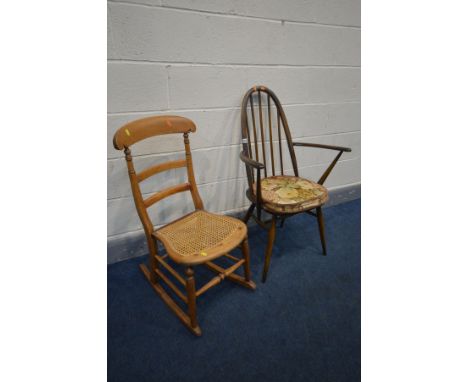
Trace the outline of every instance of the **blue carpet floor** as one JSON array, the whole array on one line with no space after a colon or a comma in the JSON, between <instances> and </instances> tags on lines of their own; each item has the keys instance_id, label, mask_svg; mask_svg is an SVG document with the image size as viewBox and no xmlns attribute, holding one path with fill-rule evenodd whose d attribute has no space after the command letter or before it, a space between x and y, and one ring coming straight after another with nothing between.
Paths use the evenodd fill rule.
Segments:
<instances>
[{"instance_id":1,"label":"blue carpet floor","mask_svg":"<svg viewBox=\"0 0 468 382\"><path fill-rule=\"evenodd\" d=\"M288 219L282 229L278 230L267 283L260 282L267 236L266 231L257 226L249 226L249 242L251 251L252 275L258 287L254 292L226 280L201 296L198 302L198 318L203 334L200 338L193 336L168 309L140 273L138 265L145 258L137 258L108 266L108 380L113 382L122 381L309 381L342 381L351 382L360 380L360 199L324 209L329 256L322 256L317 222L314 217L304 214ZM196 275L204 280L213 274L201 267L196 267Z\"/></svg>"}]
</instances>

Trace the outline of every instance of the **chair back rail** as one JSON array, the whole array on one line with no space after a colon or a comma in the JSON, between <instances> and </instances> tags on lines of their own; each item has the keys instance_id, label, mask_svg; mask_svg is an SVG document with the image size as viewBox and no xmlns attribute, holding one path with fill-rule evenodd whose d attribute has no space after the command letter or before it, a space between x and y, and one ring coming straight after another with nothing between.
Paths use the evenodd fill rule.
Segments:
<instances>
[{"instance_id":1,"label":"chair back rail","mask_svg":"<svg viewBox=\"0 0 468 382\"><path fill-rule=\"evenodd\" d=\"M177 116L154 116L133 121L121 127L115 134L113 140L114 147L118 150L122 150L126 147L129 147L135 143L150 137L167 134L196 132L196 125L189 119Z\"/></svg>"},{"instance_id":2,"label":"chair back rail","mask_svg":"<svg viewBox=\"0 0 468 382\"><path fill-rule=\"evenodd\" d=\"M270 175L283 175L286 168L283 150L283 139L285 139L288 150L291 163L295 176L298 176L297 161L287 120L281 104L277 96L268 88L264 86L253 86L245 95L242 102L241 117L243 151L245 155L254 160L264 164L263 175L266 177ZM246 166L248 180L251 187L254 181L253 172L251 166ZM274 128L276 118L276 133ZM257 100L257 106L254 105Z\"/></svg>"},{"instance_id":3,"label":"chair back rail","mask_svg":"<svg viewBox=\"0 0 468 382\"><path fill-rule=\"evenodd\" d=\"M156 116L133 121L123 126L115 133L113 141L115 149L124 150L134 202L150 246L154 243L150 236L154 230L154 226L149 216L147 209L154 204L167 197L181 192L190 191L195 209L203 209L203 204L199 194L195 180L188 133L196 131L196 125L190 120L182 117L174 116ZM136 174L131 153L130 146L140 141L154 136L178 133L183 134L185 154L185 159L173 160L157 164L149 167ZM186 167L187 171L187 182L183 183L160 190L154 193L144 200L139 183L155 175L165 171L182 167Z\"/></svg>"},{"instance_id":4,"label":"chair back rail","mask_svg":"<svg viewBox=\"0 0 468 382\"><path fill-rule=\"evenodd\" d=\"M148 168L137 174L138 181L141 182L146 179L158 173L173 169L184 167L188 164L187 163L185 159L180 159L182 160L175 160L162 163Z\"/></svg>"}]
</instances>

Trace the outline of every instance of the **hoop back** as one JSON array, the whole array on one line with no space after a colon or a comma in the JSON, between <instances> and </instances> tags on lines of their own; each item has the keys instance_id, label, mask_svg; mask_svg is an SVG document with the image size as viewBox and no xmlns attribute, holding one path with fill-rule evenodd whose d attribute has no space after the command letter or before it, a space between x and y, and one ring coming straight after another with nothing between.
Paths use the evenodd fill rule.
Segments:
<instances>
[{"instance_id":1,"label":"hoop back","mask_svg":"<svg viewBox=\"0 0 468 382\"><path fill-rule=\"evenodd\" d=\"M286 169L284 157L285 151L284 145L287 148L295 176L298 176L297 162L288 123L282 106L278 98L273 91L264 86L253 86L245 95L242 102L241 114L242 141L244 154L250 158L265 165L264 170L264 176L284 175ZM245 165L250 187L253 183L253 178L252 167Z\"/></svg>"}]
</instances>

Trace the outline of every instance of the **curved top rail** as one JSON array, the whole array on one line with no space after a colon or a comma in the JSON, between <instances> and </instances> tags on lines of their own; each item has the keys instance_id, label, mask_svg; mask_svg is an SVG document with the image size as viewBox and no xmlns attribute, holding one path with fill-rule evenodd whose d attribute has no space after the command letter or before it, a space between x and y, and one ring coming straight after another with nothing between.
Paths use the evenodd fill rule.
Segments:
<instances>
[{"instance_id":1,"label":"curved top rail","mask_svg":"<svg viewBox=\"0 0 468 382\"><path fill-rule=\"evenodd\" d=\"M154 116L133 121L125 125L118 129L114 136L113 141L114 146L117 150L121 150L149 137L166 134L196 132L196 127L194 122L187 118L176 116Z\"/></svg>"}]
</instances>

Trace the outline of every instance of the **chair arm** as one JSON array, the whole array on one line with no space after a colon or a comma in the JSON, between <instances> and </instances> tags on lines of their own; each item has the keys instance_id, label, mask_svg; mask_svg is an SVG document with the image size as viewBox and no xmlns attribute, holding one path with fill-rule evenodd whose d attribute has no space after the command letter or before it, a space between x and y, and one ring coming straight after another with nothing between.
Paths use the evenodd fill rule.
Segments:
<instances>
[{"instance_id":1,"label":"chair arm","mask_svg":"<svg viewBox=\"0 0 468 382\"><path fill-rule=\"evenodd\" d=\"M248 166L252 167L256 169L256 190L255 194L256 198L255 204L257 209L257 217L259 221L261 217L261 206L262 202L261 189L261 174L260 176L261 169L265 168L265 165L252 159L248 157L241 151L239 156L242 161ZM252 197L253 197L253 193L251 181L249 176L248 174L249 180L249 189L250 187Z\"/></svg>"},{"instance_id":2,"label":"chair arm","mask_svg":"<svg viewBox=\"0 0 468 382\"><path fill-rule=\"evenodd\" d=\"M242 152L241 152L239 156L242 161L248 165L257 169L258 170L262 169L266 166L265 165L252 159L248 157Z\"/></svg>"},{"instance_id":3,"label":"chair arm","mask_svg":"<svg viewBox=\"0 0 468 382\"><path fill-rule=\"evenodd\" d=\"M320 179L318 180L318 184L324 185L323 184L329 175L341 156L343 152L352 152L351 148L343 147L339 146L335 146L320 144L313 143L297 142L293 142L293 146L313 147L334 150L339 151L339 152L335 158L329 166L322 175Z\"/></svg>"},{"instance_id":4,"label":"chair arm","mask_svg":"<svg viewBox=\"0 0 468 382\"><path fill-rule=\"evenodd\" d=\"M298 142L293 142L293 146L313 147L327 149L333 150L346 152L350 152L352 151L351 148L344 147L338 146L327 145L321 144L312 143Z\"/></svg>"}]
</instances>

